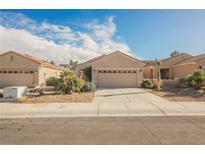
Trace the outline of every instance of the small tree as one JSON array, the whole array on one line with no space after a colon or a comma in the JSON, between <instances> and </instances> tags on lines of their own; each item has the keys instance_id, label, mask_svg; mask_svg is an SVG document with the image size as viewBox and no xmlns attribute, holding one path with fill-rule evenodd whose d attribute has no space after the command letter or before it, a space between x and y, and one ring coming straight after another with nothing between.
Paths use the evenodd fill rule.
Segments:
<instances>
[{"instance_id":1,"label":"small tree","mask_svg":"<svg viewBox=\"0 0 205 154\"><path fill-rule=\"evenodd\" d=\"M172 57L176 56L180 54L178 51L174 51L170 53L170 57Z\"/></svg>"},{"instance_id":2,"label":"small tree","mask_svg":"<svg viewBox=\"0 0 205 154\"><path fill-rule=\"evenodd\" d=\"M87 82L91 82L92 80L92 66L88 66L86 67L82 70L83 72L83 76L84 74L85 79Z\"/></svg>"},{"instance_id":3,"label":"small tree","mask_svg":"<svg viewBox=\"0 0 205 154\"><path fill-rule=\"evenodd\" d=\"M76 67L78 63L78 61L71 60L70 59L69 64L71 70L75 70Z\"/></svg>"}]
</instances>

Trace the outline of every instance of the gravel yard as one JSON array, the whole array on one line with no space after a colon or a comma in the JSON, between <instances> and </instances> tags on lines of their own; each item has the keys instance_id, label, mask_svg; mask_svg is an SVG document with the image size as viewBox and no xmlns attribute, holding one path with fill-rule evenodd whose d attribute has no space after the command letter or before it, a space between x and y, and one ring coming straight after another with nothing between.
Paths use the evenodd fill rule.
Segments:
<instances>
[{"instance_id":1,"label":"gravel yard","mask_svg":"<svg viewBox=\"0 0 205 154\"><path fill-rule=\"evenodd\" d=\"M23 103L55 103L53 102L58 103L56 102L61 103L73 103L82 102L80 103L84 102L87 103L91 102L94 96L94 93L72 93L74 94L62 95L49 95L33 96L29 96L28 100L25 102Z\"/></svg>"},{"instance_id":2,"label":"gravel yard","mask_svg":"<svg viewBox=\"0 0 205 154\"><path fill-rule=\"evenodd\" d=\"M170 88L166 88L160 91L154 90L146 89L146 91L150 92L156 95L164 98L171 101L204 101L205 103L205 96L204 94L200 94L198 91L198 90L191 88L176 88L168 87Z\"/></svg>"}]
</instances>

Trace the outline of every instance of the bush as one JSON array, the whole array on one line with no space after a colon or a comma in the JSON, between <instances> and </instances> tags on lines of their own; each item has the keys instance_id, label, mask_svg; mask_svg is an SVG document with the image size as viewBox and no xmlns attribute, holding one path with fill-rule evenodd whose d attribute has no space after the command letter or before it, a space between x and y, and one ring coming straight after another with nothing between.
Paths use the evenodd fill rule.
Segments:
<instances>
[{"instance_id":1,"label":"bush","mask_svg":"<svg viewBox=\"0 0 205 154\"><path fill-rule=\"evenodd\" d=\"M96 89L95 84L91 83L87 83L81 88L81 92L95 92Z\"/></svg>"},{"instance_id":2,"label":"bush","mask_svg":"<svg viewBox=\"0 0 205 154\"><path fill-rule=\"evenodd\" d=\"M35 83L30 86L28 88L34 89L35 88L39 85Z\"/></svg>"},{"instance_id":3,"label":"bush","mask_svg":"<svg viewBox=\"0 0 205 154\"><path fill-rule=\"evenodd\" d=\"M3 93L1 91L0 93L0 98L4 97L3 96Z\"/></svg>"},{"instance_id":4,"label":"bush","mask_svg":"<svg viewBox=\"0 0 205 154\"><path fill-rule=\"evenodd\" d=\"M141 87L144 88L149 89L153 89L154 87L154 86L151 82L147 80L143 80L142 84L141 82Z\"/></svg>"},{"instance_id":5,"label":"bush","mask_svg":"<svg viewBox=\"0 0 205 154\"><path fill-rule=\"evenodd\" d=\"M70 72L66 70L65 70L60 74L60 78L58 80L58 85L56 86L56 90L60 91L67 94L67 93L71 93L75 91L76 91L80 92L81 88L82 88L84 83L83 84L83 80L79 79L73 72Z\"/></svg>"},{"instance_id":6,"label":"bush","mask_svg":"<svg viewBox=\"0 0 205 154\"><path fill-rule=\"evenodd\" d=\"M46 79L46 86L54 86L54 87L58 86L59 83L59 79L55 77L48 77L50 78Z\"/></svg>"},{"instance_id":7,"label":"bush","mask_svg":"<svg viewBox=\"0 0 205 154\"><path fill-rule=\"evenodd\" d=\"M195 72L187 77L186 80L188 84L189 85L197 89L200 89L205 83L205 73L201 71L195 71Z\"/></svg>"},{"instance_id":8,"label":"bush","mask_svg":"<svg viewBox=\"0 0 205 154\"><path fill-rule=\"evenodd\" d=\"M84 77L87 82L91 82L92 78L92 67L90 66L85 67L83 70L82 69Z\"/></svg>"}]
</instances>

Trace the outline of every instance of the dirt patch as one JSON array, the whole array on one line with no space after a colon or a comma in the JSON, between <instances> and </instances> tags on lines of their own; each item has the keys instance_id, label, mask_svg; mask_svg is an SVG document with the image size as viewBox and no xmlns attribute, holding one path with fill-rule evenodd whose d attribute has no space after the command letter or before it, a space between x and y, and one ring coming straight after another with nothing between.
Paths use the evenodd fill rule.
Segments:
<instances>
[{"instance_id":1,"label":"dirt patch","mask_svg":"<svg viewBox=\"0 0 205 154\"><path fill-rule=\"evenodd\" d=\"M191 88L178 88L168 87L170 88L166 88L160 91L154 90L146 89L146 91L150 92L156 95L164 98L171 101L204 101L205 103L205 95L198 92L198 90Z\"/></svg>"},{"instance_id":2,"label":"dirt patch","mask_svg":"<svg viewBox=\"0 0 205 154\"><path fill-rule=\"evenodd\" d=\"M76 103L78 102L87 103L91 102L94 96L94 93L72 93L74 94L64 95L50 95L34 96L29 96L28 100L25 102L23 103Z\"/></svg>"}]
</instances>

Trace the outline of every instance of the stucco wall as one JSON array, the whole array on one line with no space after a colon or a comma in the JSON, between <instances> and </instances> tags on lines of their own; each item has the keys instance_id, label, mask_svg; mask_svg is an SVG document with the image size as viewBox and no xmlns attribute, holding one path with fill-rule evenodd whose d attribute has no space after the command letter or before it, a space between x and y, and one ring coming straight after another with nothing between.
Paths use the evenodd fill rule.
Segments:
<instances>
[{"instance_id":1,"label":"stucco wall","mask_svg":"<svg viewBox=\"0 0 205 154\"><path fill-rule=\"evenodd\" d=\"M152 67L145 67L143 70L143 78L148 79L152 79L156 78L156 75L155 68L151 66Z\"/></svg>"},{"instance_id":2,"label":"stucco wall","mask_svg":"<svg viewBox=\"0 0 205 154\"><path fill-rule=\"evenodd\" d=\"M172 78L178 78L183 79L187 77L187 76L191 74L199 68L200 67L196 64L187 64L185 65L180 65L172 67L171 70Z\"/></svg>"},{"instance_id":3,"label":"stucco wall","mask_svg":"<svg viewBox=\"0 0 205 154\"><path fill-rule=\"evenodd\" d=\"M53 69L44 67L39 67L39 85L44 84L45 84L46 79L50 77L59 77L59 76L62 71L60 70Z\"/></svg>"}]
</instances>

